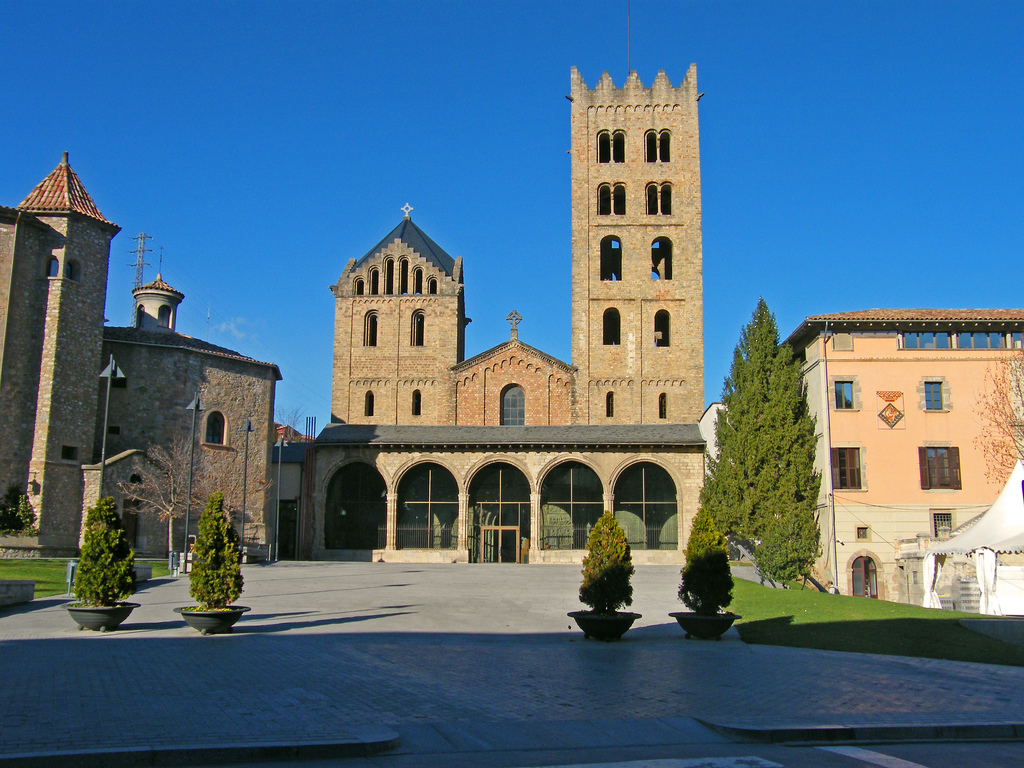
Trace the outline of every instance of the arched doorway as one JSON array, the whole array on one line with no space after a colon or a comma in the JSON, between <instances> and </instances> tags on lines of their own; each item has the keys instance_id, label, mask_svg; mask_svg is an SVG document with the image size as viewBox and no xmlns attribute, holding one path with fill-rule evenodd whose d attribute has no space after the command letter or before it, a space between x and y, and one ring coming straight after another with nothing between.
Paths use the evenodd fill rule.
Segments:
<instances>
[{"instance_id":1,"label":"arched doorway","mask_svg":"<svg viewBox=\"0 0 1024 768\"><path fill-rule=\"evenodd\" d=\"M458 487L455 479L447 469L435 463L425 463L414 466L403 475L398 487L398 501L395 546L399 549L453 549L457 547L458 525Z\"/></svg>"},{"instance_id":2,"label":"arched doorway","mask_svg":"<svg viewBox=\"0 0 1024 768\"><path fill-rule=\"evenodd\" d=\"M471 481L469 492L469 562L494 563L528 562L530 534L530 488L527 479L519 469L507 463L495 463L482 468Z\"/></svg>"},{"instance_id":3,"label":"arched doorway","mask_svg":"<svg viewBox=\"0 0 1024 768\"><path fill-rule=\"evenodd\" d=\"M853 562L851 570L852 580L852 595L861 596L878 599L877 587L876 567L872 558L867 556L858 556Z\"/></svg>"},{"instance_id":4,"label":"arched doorway","mask_svg":"<svg viewBox=\"0 0 1024 768\"><path fill-rule=\"evenodd\" d=\"M666 470L658 465L647 462L639 462L626 468L615 483L614 502L615 517L624 530L631 548L641 550L678 550L678 510L675 484Z\"/></svg>"},{"instance_id":5,"label":"arched doorway","mask_svg":"<svg viewBox=\"0 0 1024 768\"><path fill-rule=\"evenodd\" d=\"M374 466L358 462L346 465L337 471L328 484L325 508L324 531L324 546L326 550L371 550L384 547L387 506L385 481Z\"/></svg>"},{"instance_id":6,"label":"arched doorway","mask_svg":"<svg viewBox=\"0 0 1024 768\"><path fill-rule=\"evenodd\" d=\"M541 489L541 526L539 543L540 549L586 549L590 531L603 513L603 486L597 474L589 467L579 462L569 461L558 465L550 470L543 481Z\"/></svg>"}]
</instances>

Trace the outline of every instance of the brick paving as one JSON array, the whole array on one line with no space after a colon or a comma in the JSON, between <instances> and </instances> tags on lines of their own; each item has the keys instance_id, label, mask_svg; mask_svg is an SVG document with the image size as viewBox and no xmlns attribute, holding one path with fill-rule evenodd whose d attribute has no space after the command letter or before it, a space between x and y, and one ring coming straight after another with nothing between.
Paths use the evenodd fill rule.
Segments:
<instances>
[{"instance_id":1,"label":"brick paving","mask_svg":"<svg viewBox=\"0 0 1024 768\"><path fill-rule=\"evenodd\" d=\"M733 630L723 643L687 641L667 612L678 609L676 567L645 566L637 571L633 609L644 615L620 643L586 642L564 613L577 609L578 566L481 566L348 563L290 563L245 567L246 590L240 603L253 607L231 636L200 637L171 611L189 603L186 578L151 581L134 597L141 605L117 633L78 632L56 597L0 612L0 657L3 661L3 695L0 699L0 739L5 753L212 745L244 741L251 744L318 743L390 728L436 725L452 728L480 723L531 724L532 734L547 724L586 721L614 722L690 718L740 726L893 725L1007 722L1024 710L1024 668L745 645Z\"/></svg>"}]
</instances>

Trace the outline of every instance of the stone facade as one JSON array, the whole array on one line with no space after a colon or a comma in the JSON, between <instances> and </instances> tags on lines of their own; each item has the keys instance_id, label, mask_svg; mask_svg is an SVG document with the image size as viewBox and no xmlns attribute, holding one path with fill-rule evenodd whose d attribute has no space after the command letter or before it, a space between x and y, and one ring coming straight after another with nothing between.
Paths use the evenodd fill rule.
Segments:
<instances>
[{"instance_id":1,"label":"stone facade","mask_svg":"<svg viewBox=\"0 0 1024 768\"><path fill-rule=\"evenodd\" d=\"M622 90L615 88L606 72L592 91L572 69L572 366L517 340L515 315L510 339L465 361L462 260L450 257L407 217L364 256L348 262L335 286L333 423L317 438L315 480L307 491L313 515L304 517L306 553L316 558L472 562L580 562L589 530L603 509L613 510L627 532L637 562L680 562L702 483L704 443L696 424L704 410L699 143L695 67L677 89L662 72L647 90L633 72ZM614 334L609 335L604 317L615 313Z\"/></svg>"}]
</instances>

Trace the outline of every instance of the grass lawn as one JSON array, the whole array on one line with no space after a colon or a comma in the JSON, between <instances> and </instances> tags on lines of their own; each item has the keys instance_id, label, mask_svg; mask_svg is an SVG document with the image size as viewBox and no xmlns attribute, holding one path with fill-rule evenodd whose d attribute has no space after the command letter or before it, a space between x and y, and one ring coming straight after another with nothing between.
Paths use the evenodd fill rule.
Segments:
<instances>
[{"instance_id":1,"label":"grass lawn","mask_svg":"<svg viewBox=\"0 0 1024 768\"><path fill-rule=\"evenodd\" d=\"M27 580L35 580L35 598L66 594L66 567L67 559L33 559L31 560L0 560L0 579ZM168 575L167 560L139 559L139 563L153 565L153 578Z\"/></svg>"},{"instance_id":2,"label":"grass lawn","mask_svg":"<svg viewBox=\"0 0 1024 768\"><path fill-rule=\"evenodd\" d=\"M831 595L796 586L788 590L766 588L755 583L736 579L730 610L743 617L736 625L743 640L749 643L999 664L1024 666L1024 647L1011 645L971 631L959 625L960 618L979 618L976 614L944 611L863 598Z\"/></svg>"}]
</instances>

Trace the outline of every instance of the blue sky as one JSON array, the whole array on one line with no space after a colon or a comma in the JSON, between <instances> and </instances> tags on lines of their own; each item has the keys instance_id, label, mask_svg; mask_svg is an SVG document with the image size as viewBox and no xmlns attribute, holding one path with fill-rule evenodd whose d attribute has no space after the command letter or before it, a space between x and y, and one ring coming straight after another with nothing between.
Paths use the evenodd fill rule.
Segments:
<instances>
[{"instance_id":1,"label":"blue sky","mask_svg":"<svg viewBox=\"0 0 1024 768\"><path fill-rule=\"evenodd\" d=\"M112 245L106 316L114 326L130 322L133 235L151 234L146 280L154 278L162 245L164 279L186 294L177 330L279 365L278 410L329 419L334 284L348 259L360 257L397 224L408 201L414 221L448 252L465 260L468 357L508 339L507 313L517 309L521 340L570 362L569 67L575 65L592 88L605 69L620 86L627 73L626 0L573 2L485 2L240 3L5 2L0 54L5 80L0 126L6 149L0 177L0 205L16 206L68 151L71 163L105 216L124 228ZM1024 3L675 2L632 0L631 64L647 86L662 68L675 85L697 63L702 153L706 401L718 398L739 332L763 294L785 337L809 314L879 307L1020 307L1024 214Z\"/></svg>"}]
</instances>

